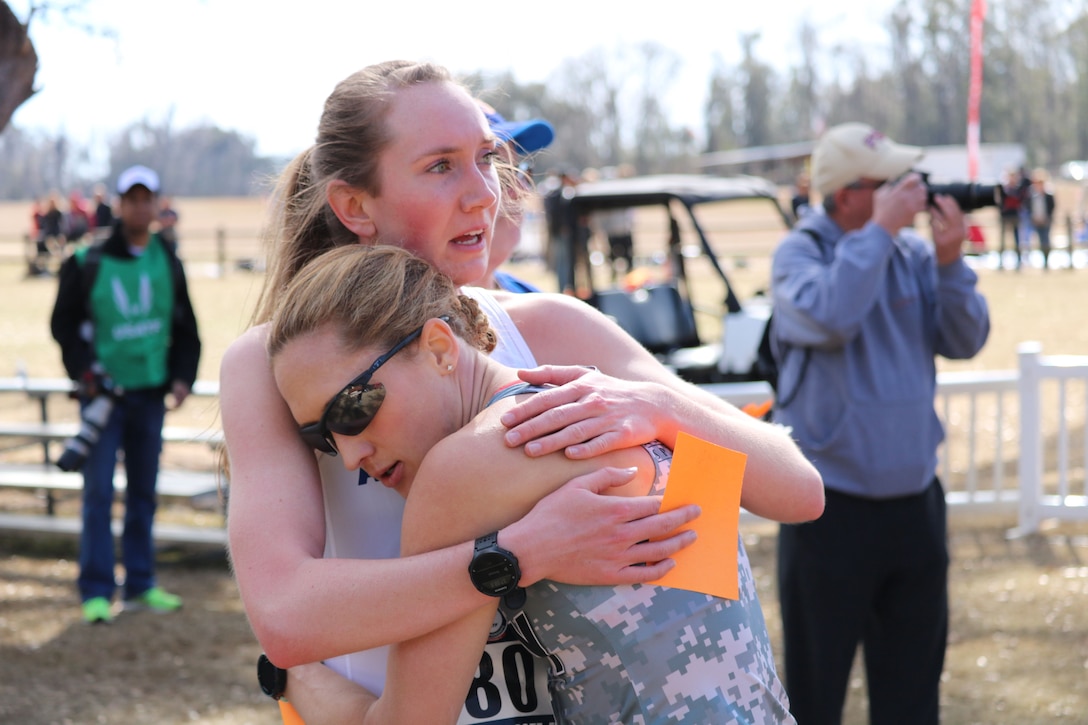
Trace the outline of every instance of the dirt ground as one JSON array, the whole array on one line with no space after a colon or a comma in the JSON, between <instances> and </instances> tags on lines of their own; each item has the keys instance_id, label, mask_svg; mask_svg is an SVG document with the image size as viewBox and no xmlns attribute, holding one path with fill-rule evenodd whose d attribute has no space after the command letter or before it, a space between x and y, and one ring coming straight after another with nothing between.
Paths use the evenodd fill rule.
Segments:
<instances>
[{"instance_id":1,"label":"dirt ground","mask_svg":"<svg viewBox=\"0 0 1088 725\"><path fill-rule=\"evenodd\" d=\"M75 541L64 542L2 538L0 548L0 722L16 724L119 723L131 724L206 723L265 725L280 722L275 704L261 693L255 680L255 663L260 651L248 626L223 552L173 549L160 551L158 568L160 584L184 597L184 608L177 614L122 613L109 625L84 625L74 582L77 573Z\"/></svg>"},{"instance_id":2,"label":"dirt ground","mask_svg":"<svg viewBox=\"0 0 1088 725\"><path fill-rule=\"evenodd\" d=\"M177 614L123 613L110 625L83 625L74 583L76 572L74 541L3 537L0 548L0 722L32 725L68 723L270 725L280 721L274 704L258 691L254 663L260 651L248 626L223 552L197 549L162 549L158 568L161 585L184 596L186 606ZM969 518L960 514L952 520L952 625L943 692L943 721L952 725L1088 723L1088 525L1064 525L1028 539L1006 539L1012 520ZM773 642L779 641L778 613L773 584L775 527L761 522L742 525ZM847 723L866 723L863 674L856 667L848 702Z\"/></svg>"}]
</instances>

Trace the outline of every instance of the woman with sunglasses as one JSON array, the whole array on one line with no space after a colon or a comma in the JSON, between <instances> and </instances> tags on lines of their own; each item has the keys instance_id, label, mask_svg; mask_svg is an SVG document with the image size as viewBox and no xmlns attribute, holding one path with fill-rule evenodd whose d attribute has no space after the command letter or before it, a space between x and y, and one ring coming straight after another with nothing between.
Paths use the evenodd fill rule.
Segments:
<instances>
[{"instance_id":1,"label":"woman with sunglasses","mask_svg":"<svg viewBox=\"0 0 1088 725\"><path fill-rule=\"evenodd\" d=\"M228 522L233 568L251 625L271 661L282 667L323 660L351 679L380 692L385 674L385 645L416 637L451 623L488 601L466 574L474 542L398 560L402 503L397 495L345 468L334 456L313 454L303 443L269 371L264 341L271 309L303 264L338 246L394 242L435 265L460 285L483 277L499 195L494 138L473 98L439 66L393 62L370 67L345 79L327 99L316 142L286 170L277 189L269 272L252 328L228 349L221 370L221 406L230 460L231 512ZM537 383L566 383L507 411L508 443L534 457L565 449L569 457L582 458L658 439L669 444L680 430L749 453L742 504L752 512L775 520L804 521L820 514L823 490L818 476L785 434L749 417L710 394L679 381L613 323L578 300L556 294L509 295L501 299L478 289L474 294L499 331L504 362L529 368L539 360L566 366L593 364L625 381L579 367L545 368L523 375ZM603 466L544 497L526 516L499 531L497 544L517 555L526 584L546 578L577 584L619 584L653 580L673 566L669 556L693 540L690 534L667 535L697 514L693 506L659 515L657 497L616 498L597 494L628 479L624 472Z\"/></svg>"},{"instance_id":2,"label":"woman with sunglasses","mask_svg":"<svg viewBox=\"0 0 1088 725\"><path fill-rule=\"evenodd\" d=\"M618 497L664 493L672 452L659 442L613 451L598 461L572 461L558 452L533 460L505 446L500 415L518 396L540 390L519 380L516 371L488 357L497 337L474 299L461 294L445 274L401 248L353 246L332 251L306 266L288 288L271 322L267 343L275 380L299 427L301 437L317 447L337 451L347 467L361 467L384 486L407 498L401 544L405 554L421 553L493 532L525 515L543 495L601 464L638 470L632 482L609 492ZM473 680L481 652L500 610L500 626L516 628L549 659L557 720L566 723L792 723L742 543L738 542L740 598L736 601L655 585L584 587L541 581L492 601L432 634L393 646L387 686L362 723L454 723Z\"/></svg>"}]
</instances>

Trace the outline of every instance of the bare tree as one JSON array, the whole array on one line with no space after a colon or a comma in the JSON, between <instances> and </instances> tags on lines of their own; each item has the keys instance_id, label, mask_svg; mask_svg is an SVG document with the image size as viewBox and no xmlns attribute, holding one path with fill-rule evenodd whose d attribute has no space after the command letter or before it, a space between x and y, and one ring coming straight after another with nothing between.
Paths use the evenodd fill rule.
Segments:
<instances>
[{"instance_id":1,"label":"bare tree","mask_svg":"<svg viewBox=\"0 0 1088 725\"><path fill-rule=\"evenodd\" d=\"M740 72L744 103L741 115L744 124L743 137L746 146L761 146L770 143L774 136L774 122L771 116L772 98L775 91L774 87L775 75L774 70L765 62L758 59L754 49L760 38L760 33L741 33L740 40L743 57L740 67Z\"/></svg>"},{"instance_id":2,"label":"bare tree","mask_svg":"<svg viewBox=\"0 0 1088 725\"><path fill-rule=\"evenodd\" d=\"M636 71L634 76L640 81L635 90L636 120L634 126L634 156L636 168L642 173L659 172L669 168L669 158L677 153L677 142L683 139L670 126L662 101L671 81L675 76L680 66L680 59L674 52L656 43L648 42L638 45L635 64Z\"/></svg>"},{"instance_id":3,"label":"bare tree","mask_svg":"<svg viewBox=\"0 0 1088 725\"><path fill-rule=\"evenodd\" d=\"M720 55L716 55L709 82L709 87L704 109L706 144L704 151L713 152L735 148L737 144L736 131L736 116L733 97L736 86L735 72L726 65Z\"/></svg>"},{"instance_id":4,"label":"bare tree","mask_svg":"<svg viewBox=\"0 0 1088 725\"><path fill-rule=\"evenodd\" d=\"M622 163L623 126L620 99L624 94L628 73L626 47L610 51L597 46L576 58L566 59L550 77L548 91L552 101L549 105L557 115L554 121L558 121L556 146L569 149L573 152L571 161L577 165L597 167Z\"/></svg>"},{"instance_id":5,"label":"bare tree","mask_svg":"<svg viewBox=\"0 0 1088 725\"><path fill-rule=\"evenodd\" d=\"M779 132L782 138L802 140L818 134L823 123L824 111L821 106L820 83L817 58L819 50L818 29L806 15L797 25L796 38L801 54L801 63L788 71L788 85L786 91L776 101L778 110L776 114L779 118Z\"/></svg>"},{"instance_id":6,"label":"bare tree","mask_svg":"<svg viewBox=\"0 0 1088 725\"><path fill-rule=\"evenodd\" d=\"M1069 125L1072 132L1071 147L1072 154L1080 158L1088 158L1088 14L1076 20L1067 31L1067 46L1074 82L1071 90L1073 110Z\"/></svg>"},{"instance_id":7,"label":"bare tree","mask_svg":"<svg viewBox=\"0 0 1088 725\"><path fill-rule=\"evenodd\" d=\"M29 16L26 23L20 22L6 2L0 0L0 133L7 126L16 109L34 94L34 81L38 67L38 56L28 35ZM35 12L31 8L30 17Z\"/></svg>"}]
</instances>

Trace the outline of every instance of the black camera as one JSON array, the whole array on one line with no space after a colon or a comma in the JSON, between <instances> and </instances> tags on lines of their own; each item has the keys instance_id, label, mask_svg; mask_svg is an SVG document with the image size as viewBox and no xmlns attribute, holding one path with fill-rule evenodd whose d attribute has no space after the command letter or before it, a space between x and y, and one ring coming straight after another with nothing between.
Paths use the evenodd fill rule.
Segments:
<instances>
[{"instance_id":1,"label":"black camera","mask_svg":"<svg viewBox=\"0 0 1088 725\"><path fill-rule=\"evenodd\" d=\"M76 434L65 441L64 449L56 464L61 470L70 472L80 470L83 466L91 450L97 443L117 400L121 397L124 391L107 376L96 376L94 380L95 393L89 404L82 409L80 430Z\"/></svg>"},{"instance_id":2,"label":"black camera","mask_svg":"<svg viewBox=\"0 0 1088 725\"><path fill-rule=\"evenodd\" d=\"M990 206L1001 206L1004 191L1002 185L989 185L970 182L954 182L942 184L935 184L930 182L927 174L922 173L922 177L927 189L927 201L931 207L934 203L934 195L946 195L952 197L957 203L963 212L967 212Z\"/></svg>"}]
</instances>

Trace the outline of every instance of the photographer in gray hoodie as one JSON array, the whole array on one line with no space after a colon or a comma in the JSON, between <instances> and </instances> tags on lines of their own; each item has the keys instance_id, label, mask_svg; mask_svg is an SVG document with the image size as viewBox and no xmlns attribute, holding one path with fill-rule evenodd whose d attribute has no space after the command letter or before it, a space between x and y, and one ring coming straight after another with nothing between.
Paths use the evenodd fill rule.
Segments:
<instances>
[{"instance_id":1,"label":"photographer in gray hoodie","mask_svg":"<svg viewBox=\"0 0 1088 725\"><path fill-rule=\"evenodd\" d=\"M897 144L865 124L849 123L831 128L818 141L812 157L812 186L822 197L822 206L803 216L777 248L773 260L774 313L771 343L779 368L777 421L790 427L801 448L822 475L826 490L825 513L814 523L781 526L778 548L778 578L784 634L785 682L797 722L813 725L840 722L850 670L858 644L863 642L872 722L925 724L939 721L939 686L948 632L948 558L944 490L936 476L937 448L945 434L934 408L937 354L956 360L975 356L990 332L987 304L976 288L977 276L962 260L962 245L967 233L963 212L951 196L930 196L923 178L910 170L924 152L919 148ZM932 242L914 232L915 216L928 212Z\"/></svg>"}]
</instances>

